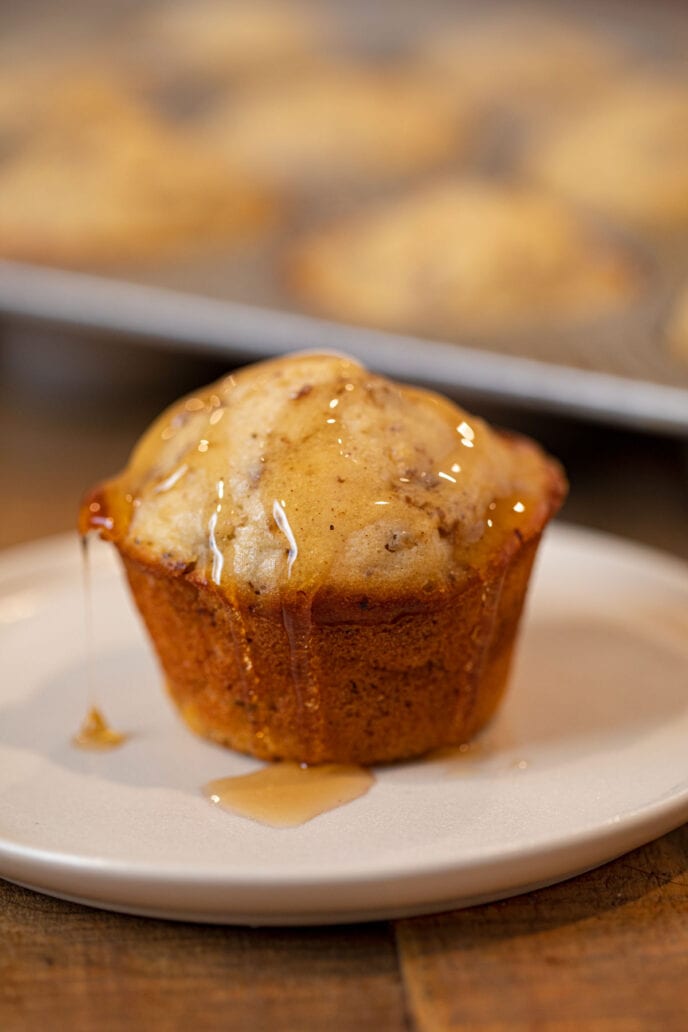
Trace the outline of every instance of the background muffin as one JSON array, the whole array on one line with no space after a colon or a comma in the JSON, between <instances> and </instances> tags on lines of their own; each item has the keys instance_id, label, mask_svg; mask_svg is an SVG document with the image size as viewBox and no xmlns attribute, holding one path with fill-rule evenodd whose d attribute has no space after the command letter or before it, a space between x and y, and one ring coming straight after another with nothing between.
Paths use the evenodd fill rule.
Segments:
<instances>
[{"instance_id":1,"label":"background muffin","mask_svg":"<svg viewBox=\"0 0 688 1032\"><path fill-rule=\"evenodd\" d=\"M364 214L337 223L295 244L286 264L289 282L304 300L325 313L341 319L387 327L456 335L465 330L494 331L559 319L589 319L620 306L637 295L644 282L637 263L627 249L602 234L591 222L557 199L534 189L491 182L448 180L417 191Z\"/></svg>"},{"instance_id":2,"label":"background muffin","mask_svg":"<svg viewBox=\"0 0 688 1032\"><path fill-rule=\"evenodd\" d=\"M219 99L202 122L206 142L265 182L303 189L318 185L327 191L347 183L369 183L406 175L432 166L464 151L470 122L465 104L459 111L440 88L421 73L400 67L334 61L273 77Z\"/></svg>"},{"instance_id":3,"label":"background muffin","mask_svg":"<svg viewBox=\"0 0 688 1032\"><path fill-rule=\"evenodd\" d=\"M203 0L190 4L177 0L170 0L140 10L133 23L136 40L129 50L147 59L149 75L177 72L225 81L261 73L272 73L275 68L295 66L315 53L327 34L323 12L296 2L273 0Z\"/></svg>"},{"instance_id":4,"label":"background muffin","mask_svg":"<svg viewBox=\"0 0 688 1032\"><path fill-rule=\"evenodd\" d=\"M129 96L115 79L90 73L68 76L55 82L41 79L42 95L33 98L29 128L24 130L18 146L0 164L0 248L1 256L67 264L125 262L164 255L179 248L220 241L228 245L257 231L271 219L275 204L266 192L199 149L184 133L162 123ZM9 133L15 124L7 121Z\"/></svg>"},{"instance_id":5,"label":"background muffin","mask_svg":"<svg viewBox=\"0 0 688 1032\"><path fill-rule=\"evenodd\" d=\"M618 41L583 21L578 21L561 13L513 5L511 9L491 10L481 17L469 16L462 22L445 25L429 34L419 47L419 61L434 73L453 94L466 98L483 110L493 108L531 118L561 117L563 111L573 109L583 100L595 95L618 76L626 56Z\"/></svg>"},{"instance_id":6,"label":"background muffin","mask_svg":"<svg viewBox=\"0 0 688 1032\"><path fill-rule=\"evenodd\" d=\"M535 146L528 164L533 174L549 187L628 223L651 229L670 230L684 227L688 219L688 95L688 80L684 77L646 74L621 83L617 88L596 98L594 103L570 122L555 129Z\"/></svg>"}]
</instances>

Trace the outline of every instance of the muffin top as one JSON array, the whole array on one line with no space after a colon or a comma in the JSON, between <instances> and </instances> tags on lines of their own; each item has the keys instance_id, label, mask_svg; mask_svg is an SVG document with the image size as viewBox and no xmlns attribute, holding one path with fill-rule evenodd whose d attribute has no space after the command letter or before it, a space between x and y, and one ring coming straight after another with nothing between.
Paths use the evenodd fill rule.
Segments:
<instances>
[{"instance_id":1,"label":"muffin top","mask_svg":"<svg viewBox=\"0 0 688 1032\"><path fill-rule=\"evenodd\" d=\"M98 265L157 257L187 249L200 237L230 245L267 227L278 209L270 192L256 186L247 176L193 144L184 131L164 124L127 92L124 82L105 71L86 68L55 72L53 79L25 76L27 98L21 119L3 97L3 81L0 75L0 144L5 137L10 148L0 163L0 254L4 258L72 265Z\"/></svg>"},{"instance_id":2,"label":"muffin top","mask_svg":"<svg viewBox=\"0 0 688 1032\"><path fill-rule=\"evenodd\" d=\"M294 592L393 597L447 590L504 548L536 533L561 500L564 480L557 466L530 441L500 434L436 393L397 384L368 371L351 359L333 354L302 354L250 366L174 404L160 416L139 442L125 471L86 498L82 514L82 530L97 528L130 557L192 577L229 594L242 591L267 599Z\"/></svg>"},{"instance_id":3,"label":"muffin top","mask_svg":"<svg viewBox=\"0 0 688 1032\"><path fill-rule=\"evenodd\" d=\"M688 133L678 129L688 124L688 78L684 75L643 73L629 78L596 99L565 126L554 127L545 134L527 161L529 173L549 188L629 224L644 226L651 230L682 230L688 222Z\"/></svg>"},{"instance_id":4,"label":"muffin top","mask_svg":"<svg viewBox=\"0 0 688 1032\"><path fill-rule=\"evenodd\" d=\"M214 149L263 183L297 192L321 183L330 191L332 186L397 178L434 165L463 151L471 135L473 119L467 105L448 97L445 91L422 71L392 64L381 67L342 60L325 64L310 62L297 71L291 70L226 94L208 111L199 134L206 149Z\"/></svg>"}]
</instances>

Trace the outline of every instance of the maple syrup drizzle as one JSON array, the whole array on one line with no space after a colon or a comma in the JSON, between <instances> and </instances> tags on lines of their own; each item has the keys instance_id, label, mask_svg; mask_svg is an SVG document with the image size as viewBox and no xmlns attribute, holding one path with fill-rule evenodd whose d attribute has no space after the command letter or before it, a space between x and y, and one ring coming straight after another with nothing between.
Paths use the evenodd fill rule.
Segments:
<instances>
[{"instance_id":1,"label":"maple syrup drizzle","mask_svg":"<svg viewBox=\"0 0 688 1032\"><path fill-rule=\"evenodd\" d=\"M85 646L86 683L87 697L92 707L94 703L94 676L95 664L93 626L93 606L91 568L89 544L89 538L87 533L82 533L80 537L81 560L82 570L82 588Z\"/></svg>"},{"instance_id":2,"label":"maple syrup drizzle","mask_svg":"<svg viewBox=\"0 0 688 1032\"><path fill-rule=\"evenodd\" d=\"M295 698L300 737L307 745L322 742L322 722L320 714L320 690L317 678L313 674L311 662L312 610L312 596L303 590L289 599L283 585L281 609L283 625L287 636L290 656L290 669ZM286 582L290 581L293 567L299 555L299 547L284 507L284 503L274 498L272 508L272 515L276 525L288 543Z\"/></svg>"},{"instance_id":3,"label":"maple syrup drizzle","mask_svg":"<svg viewBox=\"0 0 688 1032\"><path fill-rule=\"evenodd\" d=\"M291 762L281 762L269 765L251 774L216 779L203 786L203 792L210 802L230 812L276 828L296 827L328 811L344 805L366 794L375 781L374 775L367 769L356 765L328 764L309 766Z\"/></svg>"},{"instance_id":4,"label":"maple syrup drizzle","mask_svg":"<svg viewBox=\"0 0 688 1032\"><path fill-rule=\"evenodd\" d=\"M282 621L289 645L289 660L300 738L309 746L323 744L323 724L321 712L320 686L312 668L312 649L309 644L313 633L313 593L302 589L290 597L282 586ZM291 579L293 566L299 555L299 548L283 504L275 498L272 504L272 518L286 539L289 546L287 557L287 584Z\"/></svg>"},{"instance_id":5,"label":"maple syrup drizzle","mask_svg":"<svg viewBox=\"0 0 688 1032\"><path fill-rule=\"evenodd\" d=\"M259 694L256 688L258 680L254 665L246 628L239 605L232 595L228 609L229 628L239 676L239 684L244 710L254 741L259 741L264 738L265 734L260 708Z\"/></svg>"},{"instance_id":6,"label":"maple syrup drizzle","mask_svg":"<svg viewBox=\"0 0 688 1032\"><path fill-rule=\"evenodd\" d=\"M323 733L320 690L318 680L312 669L312 653L311 644L312 628L311 597L300 597L282 605L282 618L289 645L291 678L294 689L300 738L309 745L323 742Z\"/></svg>"},{"instance_id":7,"label":"maple syrup drizzle","mask_svg":"<svg viewBox=\"0 0 688 1032\"><path fill-rule=\"evenodd\" d=\"M461 699L457 700L456 722L463 723L472 712L475 706L484 672L497 629L497 617L507 570L505 565L500 576L490 584L489 588L483 588L482 599L481 617L471 636L472 644L475 650L471 661L472 665L467 672L468 705Z\"/></svg>"},{"instance_id":8,"label":"maple syrup drizzle","mask_svg":"<svg viewBox=\"0 0 688 1032\"><path fill-rule=\"evenodd\" d=\"M224 477L217 481L217 504L210 518L208 526L209 537L208 542L212 557L211 579L218 588L224 586L230 604L227 610L230 634L238 673L240 692L245 714L254 742L261 740L265 736L259 713L259 699L256 687L257 677L254 666L247 632L232 579L223 585L223 573L226 557L217 544L216 533L217 520L222 512L225 489ZM223 415L224 409L214 407L209 423L213 424L213 416Z\"/></svg>"},{"instance_id":9,"label":"maple syrup drizzle","mask_svg":"<svg viewBox=\"0 0 688 1032\"><path fill-rule=\"evenodd\" d=\"M82 562L82 583L83 589L86 679L87 712L78 731L72 738L72 744L78 748L92 750L106 750L118 747L126 740L127 736L111 727L101 710L96 704L94 639L93 632L93 605L92 576L88 532L80 534Z\"/></svg>"}]
</instances>

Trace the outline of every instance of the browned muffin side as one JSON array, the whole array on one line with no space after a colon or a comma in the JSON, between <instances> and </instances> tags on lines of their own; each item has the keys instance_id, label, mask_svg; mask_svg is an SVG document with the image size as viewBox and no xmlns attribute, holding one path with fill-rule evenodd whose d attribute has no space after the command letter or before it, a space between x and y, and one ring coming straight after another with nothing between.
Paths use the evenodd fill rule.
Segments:
<instances>
[{"instance_id":1,"label":"browned muffin side","mask_svg":"<svg viewBox=\"0 0 688 1032\"><path fill-rule=\"evenodd\" d=\"M347 359L331 355L300 355L247 368L170 408L144 436L124 474L93 492L83 505L82 528L97 526L119 549L137 603L154 642L172 696L190 727L214 740L263 758L370 763L397 760L468 739L491 717L502 695L531 567L543 527L561 503L566 487L560 468L529 441L496 433L440 396L389 382Z\"/></svg>"}]
</instances>

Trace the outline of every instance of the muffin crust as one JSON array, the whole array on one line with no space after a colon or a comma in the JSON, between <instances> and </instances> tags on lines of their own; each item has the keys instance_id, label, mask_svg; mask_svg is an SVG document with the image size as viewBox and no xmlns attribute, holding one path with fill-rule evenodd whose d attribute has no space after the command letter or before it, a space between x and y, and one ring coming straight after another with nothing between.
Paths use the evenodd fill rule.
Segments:
<instances>
[{"instance_id":1,"label":"muffin crust","mask_svg":"<svg viewBox=\"0 0 688 1032\"><path fill-rule=\"evenodd\" d=\"M305 761L377 762L402 758L467 738L491 715L502 693L530 569L542 527L561 500L565 486L560 469L529 441L499 435L440 396L392 383L337 355L305 355L268 362L239 372L168 409L143 438L124 474L96 490L85 502L81 529L96 525L120 550L135 598L157 648L172 695L188 723L198 732L257 756Z\"/></svg>"}]
</instances>

